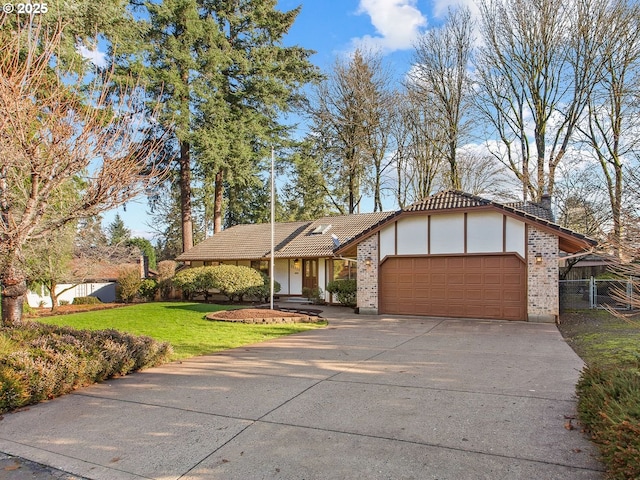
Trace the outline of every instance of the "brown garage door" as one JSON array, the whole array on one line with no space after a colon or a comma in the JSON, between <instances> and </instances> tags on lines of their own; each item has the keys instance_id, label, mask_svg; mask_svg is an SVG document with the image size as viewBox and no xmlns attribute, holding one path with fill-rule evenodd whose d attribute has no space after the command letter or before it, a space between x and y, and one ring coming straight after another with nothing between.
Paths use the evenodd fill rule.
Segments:
<instances>
[{"instance_id":1,"label":"brown garage door","mask_svg":"<svg viewBox=\"0 0 640 480\"><path fill-rule=\"evenodd\" d=\"M379 309L381 313L495 319L526 320L526 271L524 262L516 255L506 254L504 255L480 255L401 257L389 257L380 265L380 276Z\"/></svg>"}]
</instances>

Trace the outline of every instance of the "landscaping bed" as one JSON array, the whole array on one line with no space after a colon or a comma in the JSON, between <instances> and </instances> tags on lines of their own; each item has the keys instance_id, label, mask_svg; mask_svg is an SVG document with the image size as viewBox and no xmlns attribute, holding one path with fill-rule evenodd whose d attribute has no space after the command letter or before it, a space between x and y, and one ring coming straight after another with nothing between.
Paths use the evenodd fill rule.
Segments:
<instances>
[{"instance_id":1,"label":"landscaping bed","mask_svg":"<svg viewBox=\"0 0 640 480\"><path fill-rule=\"evenodd\" d=\"M304 314L279 310L247 308L242 309L213 312L206 315L207 320L253 324L275 324L298 323L309 323L318 321L316 317Z\"/></svg>"},{"instance_id":2,"label":"landscaping bed","mask_svg":"<svg viewBox=\"0 0 640 480\"><path fill-rule=\"evenodd\" d=\"M97 304L83 304L77 305L71 304L58 306L53 312L50 307L29 308L27 312L24 315L25 318L39 318L57 315L68 315L68 314L85 312L119 308L129 306L132 304L118 303L101 303Z\"/></svg>"},{"instance_id":3,"label":"landscaping bed","mask_svg":"<svg viewBox=\"0 0 640 480\"><path fill-rule=\"evenodd\" d=\"M559 328L567 342L586 363L576 388L579 419L600 449L603 461L607 468L607 479L640 479L640 320L633 323L617 318L604 310L585 310L562 314Z\"/></svg>"},{"instance_id":4,"label":"landscaping bed","mask_svg":"<svg viewBox=\"0 0 640 480\"><path fill-rule=\"evenodd\" d=\"M146 336L133 335L112 329L89 331L62 326L46 325L35 322L25 322L18 326L0 328L0 414L28 405L69 393L80 387L166 362L172 354L170 343L158 341Z\"/></svg>"}]
</instances>

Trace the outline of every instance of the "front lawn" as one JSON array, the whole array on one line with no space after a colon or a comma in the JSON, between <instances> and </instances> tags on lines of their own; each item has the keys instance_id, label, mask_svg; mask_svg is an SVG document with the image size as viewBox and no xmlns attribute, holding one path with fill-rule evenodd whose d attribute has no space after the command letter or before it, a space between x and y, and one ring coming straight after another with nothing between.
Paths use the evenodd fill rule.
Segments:
<instances>
[{"instance_id":1,"label":"front lawn","mask_svg":"<svg viewBox=\"0 0 640 480\"><path fill-rule=\"evenodd\" d=\"M173 348L172 360L177 360L259 342L285 335L317 328L319 324L287 324L253 325L235 323L215 322L204 319L205 313L239 307L225 306L210 304L183 302L160 302L139 304L120 308L42 318L37 320L48 324L69 326L78 329L98 330L103 329L114 329L137 335L145 335L159 341L169 342Z\"/></svg>"},{"instance_id":2,"label":"front lawn","mask_svg":"<svg viewBox=\"0 0 640 480\"><path fill-rule=\"evenodd\" d=\"M585 310L563 314L559 328L568 343L585 362L587 366L582 373L576 389L578 396L578 412L580 421L591 434L593 439L598 445L607 468L607 477L613 479L640 479L640 323L630 323L601 310Z\"/></svg>"}]
</instances>

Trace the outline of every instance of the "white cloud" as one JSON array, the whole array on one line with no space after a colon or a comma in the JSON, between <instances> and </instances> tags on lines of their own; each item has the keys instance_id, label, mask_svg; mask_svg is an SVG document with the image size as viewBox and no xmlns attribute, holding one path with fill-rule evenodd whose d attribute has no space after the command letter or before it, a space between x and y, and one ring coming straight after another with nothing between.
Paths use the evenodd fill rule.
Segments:
<instances>
[{"instance_id":1,"label":"white cloud","mask_svg":"<svg viewBox=\"0 0 640 480\"><path fill-rule=\"evenodd\" d=\"M103 52L101 52L96 48L91 49L83 45L78 45L77 47L78 53L98 67L106 67L107 65L106 54Z\"/></svg>"},{"instance_id":2,"label":"white cloud","mask_svg":"<svg viewBox=\"0 0 640 480\"><path fill-rule=\"evenodd\" d=\"M353 40L354 44L374 50L382 50L388 52L412 48L413 44L420 32L421 28L426 26L428 20L417 7L417 0L360 0L358 13L368 15L378 35L374 36L367 35Z\"/></svg>"},{"instance_id":3,"label":"white cloud","mask_svg":"<svg viewBox=\"0 0 640 480\"><path fill-rule=\"evenodd\" d=\"M436 18L445 18L450 7L451 8L454 9L458 7L467 7L471 13L472 17L477 17L479 13L479 8L476 0L433 0L433 13Z\"/></svg>"}]
</instances>

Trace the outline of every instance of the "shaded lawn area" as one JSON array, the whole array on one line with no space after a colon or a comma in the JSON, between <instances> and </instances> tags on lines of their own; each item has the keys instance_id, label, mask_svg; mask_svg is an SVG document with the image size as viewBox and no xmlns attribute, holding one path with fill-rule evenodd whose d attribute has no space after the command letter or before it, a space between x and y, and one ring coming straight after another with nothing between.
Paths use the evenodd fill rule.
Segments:
<instances>
[{"instance_id":1,"label":"shaded lawn area","mask_svg":"<svg viewBox=\"0 0 640 480\"><path fill-rule=\"evenodd\" d=\"M640 318L636 317L635 322L631 323L615 317L605 310L579 310L562 313L559 329L567 342L584 361L587 365L598 367L631 368L637 368L640 363Z\"/></svg>"},{"instance_id":2,"label":"shaded lawn area","mask_svg":"<svg viewBox=\"0 0 640 480\"><path fill-rule=\"evenodd\" d=\"M209 321L204 318L205 314L214 311L226 310L239 307L185 302L160 302L139 304L119 308L66 315L38 318L37 322L91 330L114 329L137 335L145 335L157 340L170 342L174 350L171 360L177 360L260 342L281 336L317 328L325 323L311 324L310 323L257 325Z\"/></svg>"}]
</instances>

